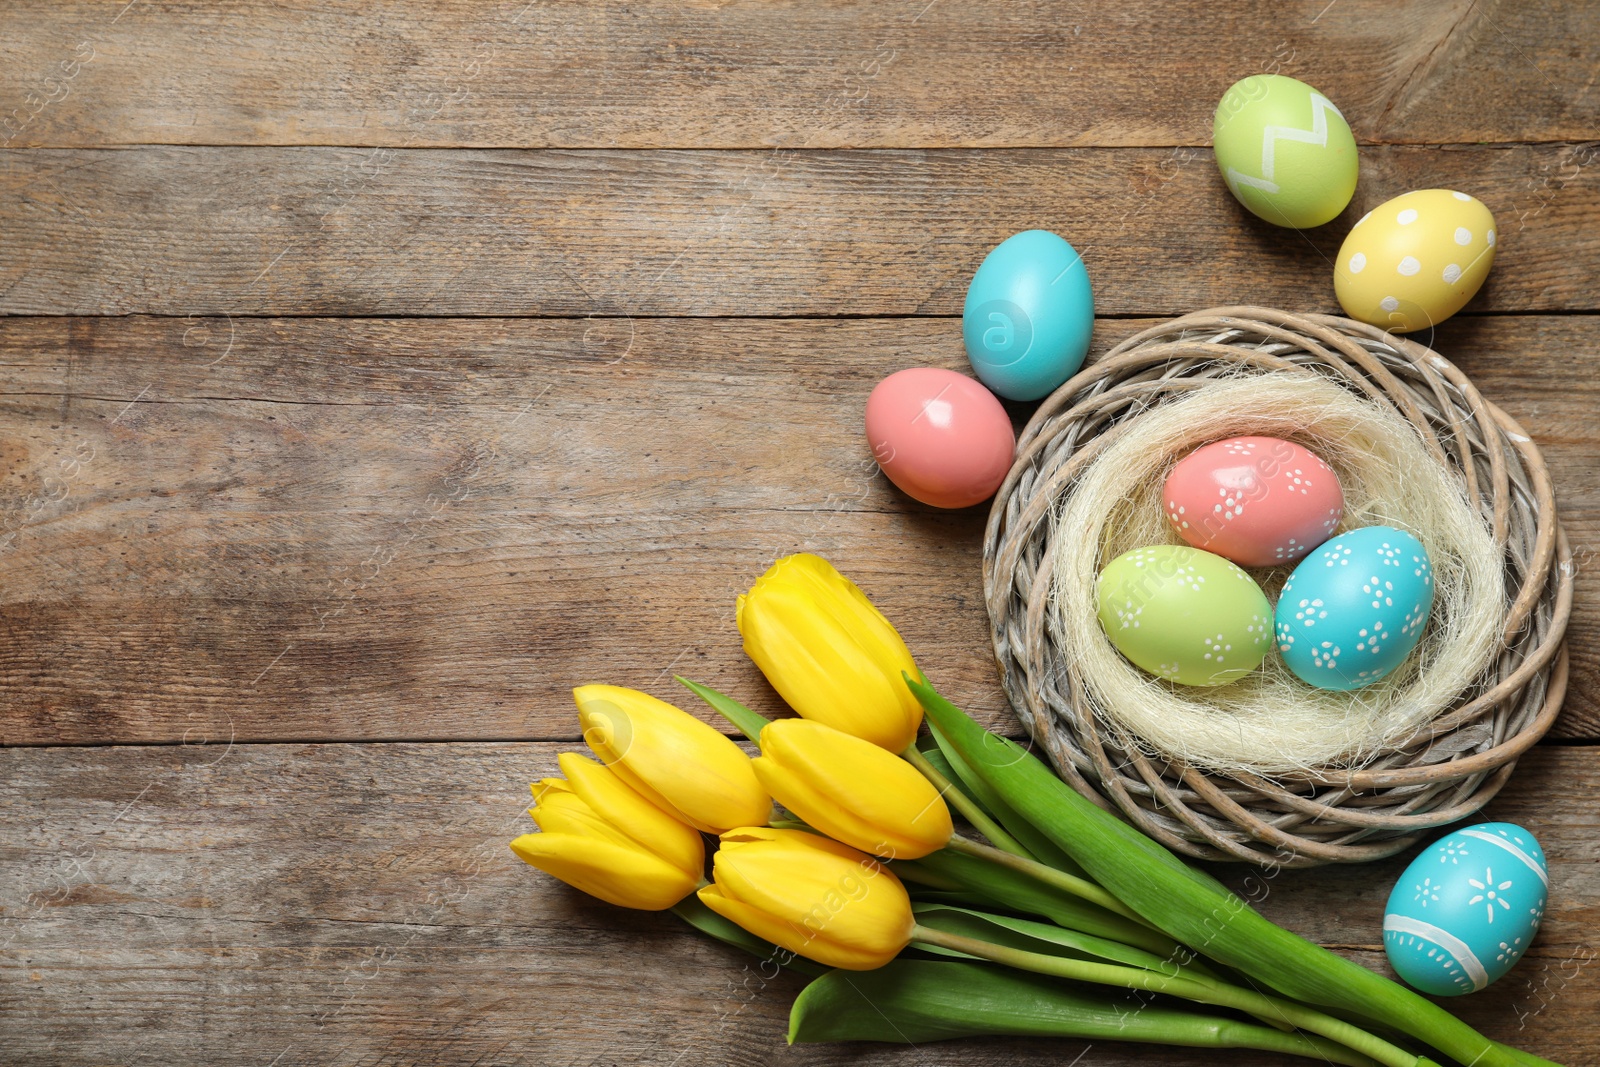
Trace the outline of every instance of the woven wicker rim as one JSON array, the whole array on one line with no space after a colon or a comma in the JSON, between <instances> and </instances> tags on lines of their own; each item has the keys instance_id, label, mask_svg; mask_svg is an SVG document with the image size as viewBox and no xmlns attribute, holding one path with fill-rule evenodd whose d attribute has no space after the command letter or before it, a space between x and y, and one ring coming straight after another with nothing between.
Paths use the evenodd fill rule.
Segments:
<instances>
[{"instance_id":1,"label":"woven wicker rim","mask_svg":"<svg viewBox=\"0 0 1600 1067\"><path fill-rule=\"evenodd\" d=\"M984 545L985 593L1003 686L1020 719L1066 780L1099 805L1119 810L1147 833L1174 849L1197 858L1293 867L1377 859L1403 850L1427 830L1477 812L1504 786L1518 758L1547 732L1560 709L1569 676L1564 637L1572 602L1573 572L1569 543L1559 525L1548 471L1537 447L1511 417L1486 400L1460 370L1424 345L1349 319L1252 307L1224 307L1190 314L1129 337L1047 397L1020 436L1016 460L992 505ZM1357 769L1340 768L1282 777L1209 774L1179 763L1161 763L1117 745L1082 700L1082 686L1046 623L1054 545L1048 519L1064 488L1139 411L1239 368L1312 370L1398 412L1417 427L1433 456L1460 478L1503 549L1509 589L1516 589L1503 633L1503 651L1469 699L1442 715L1403 747Z\"/></svg>"}]
</instances>

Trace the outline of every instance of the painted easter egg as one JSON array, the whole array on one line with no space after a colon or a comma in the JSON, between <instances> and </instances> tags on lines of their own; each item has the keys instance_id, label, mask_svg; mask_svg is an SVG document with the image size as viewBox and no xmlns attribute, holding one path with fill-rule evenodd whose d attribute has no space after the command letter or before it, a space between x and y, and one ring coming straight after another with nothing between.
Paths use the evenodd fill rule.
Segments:
<instances>
[{"instance_id":1,"label":"painted easter egg","mask_svg":"<svg viewBox=\"0 0 1600 1067\"><path fill-rule=\"evenodd\" d=\"M982 502L994 494L1010 469L1016 438L1009 418L999 401L979 383L962 374L939 368L910 368L888 376L873 389L866 406L866 434L876 462L895 485L918 501L942 508L961 508Z\"/></svg>"},{"instance_id":2,"label":"painted easter egg","mask_svg":"<svg viewBox=\"0 0 1600 1067\"><path fill-rule=\"evenodd\" d=\"M1400 195L1372 210L1354 226L1343 243L1334 266L1335 292L1348 316L1393 332L1408 332L1436 325L1460 310L1483 285L1494 259L1497 238L1494 216L1482 202L1462 192L1429 188Z\"/></svg>"},{"instance_id":3,"label":"painted easter egg","mask_svg":"<svg viewBox=\"0 0 1600 1067\"><path fill-rule=\"evenodd\" d=\"M1330 536L1343 515L1343 495L1336 473L1321 458L1299 444L1271 437L1241 436L1214 442L1195 450L1174 466L1163 486L1164 511L1175 532L1190 545L1223 556L1243 566L1269 566L1295 562Z\"/></svg>"},{"instance_id":4,"label":"painted easter egg","mask_svg":"<svg viewBox=\"0 0 1600 1067\"><path fill-rule=\"evenodd\" d=\"M1214 116L1213 141L1217 164L1231 192L1250 212L1275 225L1302 229L1322 225L1337 216L1349 203L1357 183L1358 161L1355 139L1340 111L1316 89L1289 76L1257 74L1235 83L1220 100Z\"/></svg>"},{"instance_id":5,"label":"painted easter egg","mask_svg":"<svg viewBox=\"0 0 1600 1067\"><path fill-rule=\"evenodd\" d=\"M1525 829L1512 823L1483 823L1452 832L1421 853L1406 869L1388 897L1383 924L1386 954L1397 975L1422 992L1443 996L1475 992L1504 976L1523 955L1537 932L1548 901L1548 872L1545 857L1535 837Z\"/></svg>"},{"instance_id":6,"label":"painted easter egg","mask_svg":"<svg viewBox=\"0 0 1600 1067\"><path fill-rule=\"evenodd\" d=\"M1092 290L1084 264L1073 246L1053 232L1029 229L1006 239L985 257L968 288L963 313L963 340L971 364L980 381L1003 398L1020 401L1036 400L1049 394L1079 369L1088 350L1094 317Z\"/></svg>"},{"instance_id":7,"label":"painted easter egg","mask_svg":"<svg viewBox=\"0 0 1600 1067\"><path fill-rule=\"evenodd\" d=\"M1132 663L1153 675L1186 685L1213 686L1231 682L1255 670L1271 646L1271 608L1257 583L1241 569L1221 556L1187 546L1163 545L1134 549L1115 558L1102 570L1097 583L1098 619L1113 645Z\"/></svg>"},{"instance_id":8,"label":"painted easter egg","mask_svg":"<svg viewBox=\"0 0 1600 1067\"><path fill-rule=\"evenodd\" d=\"M1434 593L1433 574L1428 551L1414 535L1390 526L1373 526L1357 529L1328 540L1299 563L1282 590L1275 609L1276 640L1284 662L1296 676L1319 689L1354 690L1390 675L1414 649L1427 623Z\"/></svg>"}]
</instances>

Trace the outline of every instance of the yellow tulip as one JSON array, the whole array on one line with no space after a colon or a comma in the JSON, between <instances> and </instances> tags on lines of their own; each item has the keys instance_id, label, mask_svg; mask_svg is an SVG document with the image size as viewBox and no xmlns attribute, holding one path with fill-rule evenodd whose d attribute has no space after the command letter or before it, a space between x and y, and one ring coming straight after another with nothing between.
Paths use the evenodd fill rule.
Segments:
<instances>
[{"instance_id":1,"label":"yellow tulip","mask_svg":"<svg viewBox=\"0 0 1600 1067\"><path fill-rule=\"evenodd\" d=\"M866 854L835 841L802 831L749 827L724 833L713 861L714 883L699 890L699 898L712 910L757 936L825 965L853 970L875 970L896 956L909 942L914 924L909 896L898 878Z\"/></svg>"},{"instance_id":2,"label":"yellow tulip","mask_svg":"<svg viewBox=\"0 0 1600 1067\"><path fill-rule=\"evenodd\" d=\"M570 785L566 780L559 778L546 778L534 783L530 787L536 803L542 803L547 792L572 792Z\"/></svg>"},{"instance_id":3,"label":"yellow tulip","mask_svg":"<svg viewBox=\"0 0 1600 1067\"><path fill-rule=\"evenodd\" d=\"M863 592L824 559L808 553L780 558L737 603L736 621L747 653L787 703L804 718L822 722L898 753L911 744L922 718L922 708L901 677L903 671L915 679L921 676L903 639Z\"/></svg>"},{"instance_id":4,"label":"yellow tulip","mask_svg":"<svg viewBox=\"0 0 1600 1067\"><path fill-rule=\"evenodd\" d=\"M699 833L660 809L603 766L572 753L563 753L559 759L568 780L546 779L532 787L537 806L529 811L542 832L520 836L509 844L514 853L526 862L583 891L615 905L645 910L663 910L679 902L702 881L704 845Z\"/></svg>"},{"instance_id":5,"label":"yellow tulip","mask_svg":"<svg viewBox=\"0 0 1600 1067\"><path fill-rule=\"evenodd\" d=\"M777 801L814 828L847 845L884 858L916 859L944 847L954 833L950 813L939 791L909 763L878 746L822 723L799 719L774 720L760 731L762 755L752 762L760 782Z\"/></svg>"},{"instance_id":6,"label":"yellow tulip","mask_svg":"<svg viewBox=\"0 0 1600 1067\"><path fill-rule=\"evenodd\" d=\"M617 775L654 804L701 831L715 834L739 826L766 823L771 815L771 799L756 778L748 756L719 731L674 706L642 692L618 686L586 685L573 690L586 743Z\"/></svg>"}]
</instances>

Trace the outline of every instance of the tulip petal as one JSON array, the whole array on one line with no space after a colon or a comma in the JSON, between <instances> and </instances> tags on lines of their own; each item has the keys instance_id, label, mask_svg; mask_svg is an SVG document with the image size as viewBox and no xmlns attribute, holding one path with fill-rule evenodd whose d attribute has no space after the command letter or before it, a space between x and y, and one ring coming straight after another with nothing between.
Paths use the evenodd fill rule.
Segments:
<instances>
[{"instance_id":1,"label":"tulip petal","mask_svg":"<svg viewBox=\"0 0 1600 1067\"><path fill-rule=\"evenodd\" d=\"M590 837L637 849L638 844L622 830L606 821L574 793L548 791L541 802L529 812L537 826L546 833L558 833Z\"/></svg>"},{"instance_id":2,"label":"tulip petal","mask_svg":"<svg viewBox=\"0 0 1600 1067\"><path fill-rule=\"evenodd\" d=\"M762 732L763 755L754 764L758 777L777 800L814 827L850 845L886 858L915 859L945 846L954 831L949 811L938 791L908 762L871 743L820 723L804 720L782 720L769 724Z\"/></svg>"},{"instance_id":3,"label":"tulip petal","mask_svg":"<svg viewBox=\"0 0 1600 1067\"><path fill-rule=\"evenodd\" d=\"M607 685L586 685L573 690L586 742L607 765L645 797L702 831L714 833L745 824L764 822L770 815L771 801L749 768L750 758L719 731L671 704L637 690Z\"/></svg>"},{"instance_id":4,"label":"tulip petal","mask_svg":"<svg viewBox=\"0 0 1600 1067\"><path fill-rule=\"evenodd\" d=\"M758 778L779 803L811 827L833 839L869 855L886 859L911 859L926 855L932 849L919 847L891 828L881 828L854 812L835 798L818 791L810 782L773 759L761 757L753 761Z\"/></svg>"},{"instance_id":5,"label":"tulip petal","mask_svg":"<svg viewBox=\"0 0 1600 1067\"><path fill-rule=\"evenodd\" d=\"M825 965L850 970L870 970L885 965L899 950L886 956L876 952L865 951L812 932L725 895L717 885L702 887L697 896L708 908L751 933L790 951Z\"/></svg>"},{"instance_id":6,"label":"tulip petal","mask_svg":"<svg viewBox=\"0 0 1600 1067\"><path fill-rule=\"evenodd\" d=\"M714 884L699 888L697 897L713 911L759 937L795 952L804 954L797 944L807 940L805 932L794 924L769 914L727 895L720 886Z\"/></svg>"},{"instance_id":7,"label":"tulip petal","mask_svg":"<svg viewBox=\"0 0 1600 1067\"><path fill-rule=\"evenodd\" d=\"M519 836L509 844L514 853L527 863L595 897L623 907L654 911L668 909L692 891L698 880L647 851L589 837L562 833L539 833Z\"/></svg>"},{"instance_id":8,"label":"tulip petal","mask_svg":"<svg viewBox=\"0 0 1600 1067\"><path fill-rule=\"evenodd\" d=\"M812 554L796 554L777 561L742 598L735 614L745 650L786 701L803 717L828 724L898 753L911 743L922 718L921 706L901 681L901 671L920 676L913 659L896 630L859 589L824 560Z\"/></svg>"},{"instance_id":9,"label":"tulip petal","mask_svg":"<svg viewBox=\"0 0 1600 1067\"><path fill-rule=\"evenodd\" d=\"M898 878L867 855L822 837L799 831L768 830L758 835L748 828L724 836L722 848L714 856L714 877L723 894L802 928L814 936L851 947L869 957L888 959L908 942L913 924L909 898Z\"/></svg>"},{"instance_id":10,"label":"tulip petal","mask_svg":"<svg viewBox=\"0 0 1600 1067\"><path fill-rule=\"evenodd\" d=\"M763 826L747 826L724 832L719 839L724 848L736 847L752 843L768 841L785 842L799 841L804 847L826 851L852 862L873 863L872 858L861 851L831 838L804 831Z\"/></svg>"},{"instance_id":11,"label":"tulip petal","mask_svg":"<svg viewBox=\"0 0 1600 1067\"><path fill-rule=\"evenodd\" d=\"M704 867L704 843L698 832L650 802L609 769L574 752L559 755L559 763L573 790L600 818L623 832L641 847L698 880Z\"/></svg>"},{"instance_id":12,"label":"tulip petal","mask_svg":"<svg viewBox=\"0 0 1600 1067\"><path fill-rule=\"evenodd\" d=\"M565 779L554 777L541 779L538 783L531 783L530 787L532 795L536 803L542 803L547 793L572 793L571 787Z\"/></svg>"},{"instance_id":13,"label":"tulip petal","mask_svg":"<svg viewBox=\"0 0 1600 1067\"><path fill-rule=\"evenodd\" d=\"M817 603L831 614L837 624L856 633L861 652L886 666L894 663L913 664L902 669L914 669L914 661L899 634L859 587L835 569L828 561L812 554L803 554L797 558L799 579L811 588Z\"/></svg>"}]
</instances>

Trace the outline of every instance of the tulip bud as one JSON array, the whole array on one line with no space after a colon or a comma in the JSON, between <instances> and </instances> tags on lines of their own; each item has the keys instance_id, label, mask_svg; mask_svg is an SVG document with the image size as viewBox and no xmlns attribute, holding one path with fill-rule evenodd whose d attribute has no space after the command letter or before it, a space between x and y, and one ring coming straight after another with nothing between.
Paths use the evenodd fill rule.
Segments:
<instances>
[{"instance_id":1,"label":"tulip bud","mask_svg":"<svg viewBox=\"0 0 1600 1067\"><path fill-rule=\"evenodd\" d=\"M909 896L898 878L869 856L837 842L807 832L750 827L724 833L713 861L714 883L699 890L699 899L712 910L757 936L820 963L849 970L871 970L886 964L909 943L914 923Z\"/></svg>"},{"instance_id":2,"label":"tulip bud","mask_svg":"<svg viewBox=\"0 0 1600 1067\"><path fill-rule=\"evenodd\" d=\"M748 756L719 731L674 706L642 692L610 685L586 685L573 690L585 741L615 774L654 804L701 831L715 834L738 826L767 823L771 813L771 800L756 778Z\"/></svg>"},{"instance_id":3,"label":"tulip bud","mask_svg":"<svg viewBox=\"0 0 1600 1067\"><path fill-rule=\"evenodd\" d=\"M902 679L902 671L919 678L920 672L900 635L861 590L820 557L799 553L779 560L738 601L736 620L746 652L788 704L802 717L830 725L897 753L912 743L922 717L921 707Z\"/></svg>"},{"instance_id":4,"label":"tulip bud","mask_svg":"<svg viewBox=\"0 0 1600 1067\"><path fill-rule=\"evenodd\" d=\"M526 862L608 903L644 910L664 910L681 901L701 881L704 864L704 844L698 832L655 806L607 769L574 753L563 753L559 761L569 780L545 779L533 786L537 806L529 811L542 833L521 835L509 844L514 853Z\"/></svg>"},{"instance_id":5,"label":"tulip bud","mask_svg":"<svg viewBox=\"0 0 1600 1067\"><path fill-rule=\"evenodd\" d=\"M786 718L766 725L760 735L762 755L752 762L760 782L778 802L814 828L847 845L883 858L917 859L945 846L954 832L949 810L937 789L906 761L878 746L819 722Z\"/></svg>"}]
</instances>

